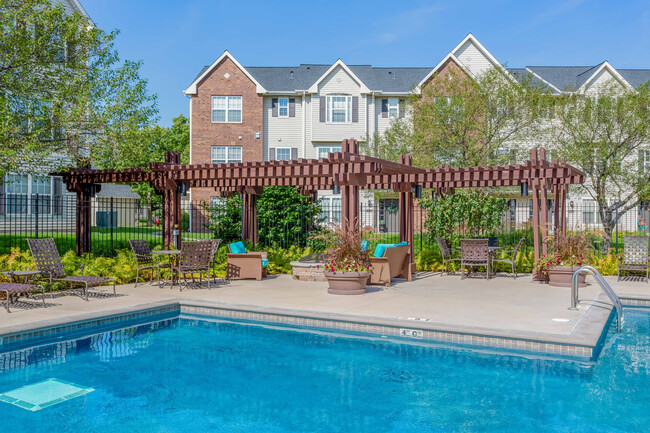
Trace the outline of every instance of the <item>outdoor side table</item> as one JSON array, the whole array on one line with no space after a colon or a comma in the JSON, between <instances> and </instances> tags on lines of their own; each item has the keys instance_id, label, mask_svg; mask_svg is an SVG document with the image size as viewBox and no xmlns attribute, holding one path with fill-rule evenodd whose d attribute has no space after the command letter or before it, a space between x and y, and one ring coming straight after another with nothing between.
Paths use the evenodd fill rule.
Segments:
<instances>
[{"instance_id":1,"label":"outdoor side table","mask_svg":"<svg viewBox=\"0 0 650 433\"><path fill-rule=\"evenodd\" d=\"M177 260L181 253L181 250L160 250L158 251L152 251L152 255L163 256L168 256L171 264ZM177 280L178 280L178 276L174 274L173 265L170 269L169 279L171 283L172 289Z\"/></svg>"}]
</instances>

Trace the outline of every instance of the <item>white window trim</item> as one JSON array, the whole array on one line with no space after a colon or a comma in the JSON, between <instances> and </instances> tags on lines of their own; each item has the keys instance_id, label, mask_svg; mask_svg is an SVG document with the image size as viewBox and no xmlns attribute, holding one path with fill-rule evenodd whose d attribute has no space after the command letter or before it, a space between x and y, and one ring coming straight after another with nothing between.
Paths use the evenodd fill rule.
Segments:
<instances>
[{"instance_id":1,"label":"white window trim","mask_svg":"<svg viewBox=\"0 0 650 433\"><path fill-rule=\"evenodd\" d=\"M229 163L243 162L243 155L242 150L243 152L242 146L211 146L210 153L211 158L210 159L212 164ZM215 160L213 157L213 150L216 148L224 148L225 150L225 162L214 162ZM240 150L240 158L237 160L230 161L229 156L229 149L231 148L239 148Z\"/></svg>"},{"instance_id":2,"label":"white window trim","mask_svg":"<svg viewBox=\"0 0 650 433\"><path fill-rule=\"evenodd\" d=\"M287 161L291 160L291 147L275 147L275 160L278 161ZM289 151L289 158L286 160L282 159L282 160L278 158L278 154L280 149Z\"/></svg>"},{"instance_id":3,"label":"white window trim","mask_svg":"<svg viewBox=\"0 0 650 433\"><path fill-rule=\"evenodd\" d=\"M287 97L279 97L278 100L278 118L289 118L289 98ZM280 101L283 101L281 100L286 100L286 115L282 115L281 112L281 105Z\"/></svg>"},{"instance_id":4,"label":"white window trim","mask_svg":"<svg viewBox=\"0 0 650 433\"><path fill-rule=\"evenodd\" d=\"M644 173L646 173L650 172L650 149L643 149L643 154L644 158L643 165L644 169Z\"/></svg>"},{"instance_id":5,"label":"white window trim","mask_svg":"<svg viewBox=\"0 0 650 433\"><path fill-rule=\"evenodd\" d=\"M326 124L332 124L336 125L347 124L352 124L352 95L337 95L326 95ZM338 121L332 121L332 108L331 99L336 97L346 98L345 108L346 116L346 121L342 122Z\"/></svg>"},{"instance_id":6,"label":"white window trim","mask_svg":"<svg viewBox=\"0 0 650 433\"><path fill-rule=\"evenodd\" d=\"M211 106L210 117L211 123L242 123L243 119L243 97L239 95L212 95L211 100ZM225 121L213 121L213 112L215 111L214 106L214 100L218 97L226 97L225 117ZM230 98L239 98L241 102L240 109L239 108L240 114L240 121L229 121L229 110Z\"/></svg>"},{"instance_id":7,"label":"white window trim","mask_svg":"<svg viewBox=\"0 0 650 433\"><path fill-rule=\"evenodd\" d=\"M327 154L337 152L342 152L342 146L317 146L318 158L324 157L328 157L326 156L319 156L321 155L321 151L323 151L327 148Z\"/></svg>"}]
</instances>

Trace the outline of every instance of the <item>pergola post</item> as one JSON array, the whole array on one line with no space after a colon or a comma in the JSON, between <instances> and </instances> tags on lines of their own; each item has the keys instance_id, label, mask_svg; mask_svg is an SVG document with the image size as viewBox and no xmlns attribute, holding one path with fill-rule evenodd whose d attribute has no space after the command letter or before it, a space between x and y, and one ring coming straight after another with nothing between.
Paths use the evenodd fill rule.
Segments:
<instances>
[{"instance_id":1,"label":"pergola post","mask_svg":"<svg viewBox=\"0 0 650 433\"><path fill-rule=\"evenodd\" d=\"M169 248L172 244L176 250L182 248L182 230L181 193L178 188L179 183L170 179L166 176L163 176L164 181L159 185L162 190L163 200L163 244L164 248ZM176 165L180 164L180 152L165 152L165 165ZM175 232L177 237L174 244Z\"/></svg>"},{"instance_id":2,"label":"pergola post","mask_svg":"<svg viewBox=\"0 0 650 433\"><path fill-rule=\"evenodd\" d=\"M567 226L566 209L566 202L567 188L568 188L566 184L561 184L560 189L560 211L561 219L559 225L559 229L563 235L566 235Z\"/></svg>"},{"instance_id":3,"label":"pergola post","mask_svg":"<svg viewBox=\"0 0 650 433\"><path fill-rule=\"evenodd\" d=\"M91 216L91 189L95 185L84 184L80 184L76 190L76 223L75 227L76 241L76 254L80 255L92 252Z\"/></svg>"},{"instance_id":4,"label":"pergola post","mask_svg":"<svg viewBox=\"0 0 650 433\"><path fill-rule=\"evenodd\" d=\"M399 238L400 242L407 242L409 247L409 251L407 259L409 264L409 270L412 274L415 270L414 255L414 203L412 190L413 184L409 182L400 182L395 184L394 189L399 195L399 211L398 215L399 221ZM398 163L410 166L412 165L412 157L409 155L401 155Z\"/></svg>"},{"instance_id":5,"label":"pergola post","mask_svg":"<svg viewBox=\"0 0 650 433\"><path fill-rule=\"evenodd\" d=\"M258 242L257 200L257 195L263 193L263 188L257 187L245 187L241 189L242 197L242 235L243 239L253 244L257 244Z\"/></svg>"}]
</instances>

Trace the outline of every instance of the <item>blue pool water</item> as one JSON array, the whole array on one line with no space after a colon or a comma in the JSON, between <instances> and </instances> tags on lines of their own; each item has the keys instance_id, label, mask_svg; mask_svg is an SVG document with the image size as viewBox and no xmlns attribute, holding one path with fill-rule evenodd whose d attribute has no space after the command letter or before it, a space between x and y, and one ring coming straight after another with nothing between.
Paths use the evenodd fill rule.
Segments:
<instances>
[{"instance_id":1,"label":"blue pool water","mask_svg":"<svg viewBox=\"0 0 650 433\"><path fill-rule=\"evenodd\" d=\"M466 350L402 344L385 340L275 329L247 324L176 318L41 347L0 355L0 393L52 378L95 389L89 394L34 412L0 402L0 431L23 432L47 431L56 432L404 432L509 431L614 432L650 431L650 315L647 311L629 310L623 334L610 336L597 364L589 366L568 362L489 354Z\"/></svg>"}]
</instances>

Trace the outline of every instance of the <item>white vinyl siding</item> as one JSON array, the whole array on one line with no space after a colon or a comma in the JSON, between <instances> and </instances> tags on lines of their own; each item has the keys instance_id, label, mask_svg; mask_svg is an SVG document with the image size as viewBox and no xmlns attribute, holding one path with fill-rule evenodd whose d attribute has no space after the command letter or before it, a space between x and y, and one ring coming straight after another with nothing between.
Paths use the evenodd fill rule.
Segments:
<instances>
[{"instance_id":1,"label":"white vinyl siding","mask_svg":"<svg viewBox=\"0 0 650 433\"><path fill-rule=\"evenodd\" d=\"M295 117L288 117L282 118L272 116L272 103L273 97L264 97L263 104L264 113L263 118L264 160L269 160L269 149L279 147L298 148L298 157L303 157L302 131L303 125L303 115L302 98L299 96L295 96ZM278 100L283 99L281 96ZM286 97L287 101L290 98Z\"/></svg>"},{"instance_id":2,"label":"white vinyl siding","mask_svg":"<svg viewBox=\"0 0 650 433\"><path fill-rule=\"evenodd\" d=\"M242 146L212 146L211 153L211 164L242 162Z\"/></svg>"},{"instance_id":3,"label":"white vinyl siding","mask_svg":"<svg viewBox=\"0 0 650 433\"><path fill-rule=\"evenodd\" d=\"M212 96L212 108L211 121L214 123L240 123L242 120L242 96Z\"/></svg>"},{"instance_id":4,"label":"white vinyl siding","mask_svg":"<svg viewBox=\"0 0 650 433\"><path fill-rule=\"evenodd\" d=\"M469 40L454 52L454 54L459 60L471 73L477 76L496 65L493 65L489 58L470 40Z\"/></svg>"},{"instance_id":5,"label":"white vinyl siding","mask_svg":"<svg viewBox=\"0 0 650 433\"><path fill-rule=\"evenodd\" d=\"M365 139L367 132L367 99L365 94L360 94L360 86L342 67L337 67L326 77L321 82L318 87L318 95L314 95L311 99L311 112L309 113L311 122L311 141L322 142L340 142L344 139L354 138L360 141ZM339 123L330 121L320 122L320 101L322 97L327 105L327 96L337 96L338 95L348 97L358 97L358 122L347 121Z\"/></svg>"}]
</instances>

